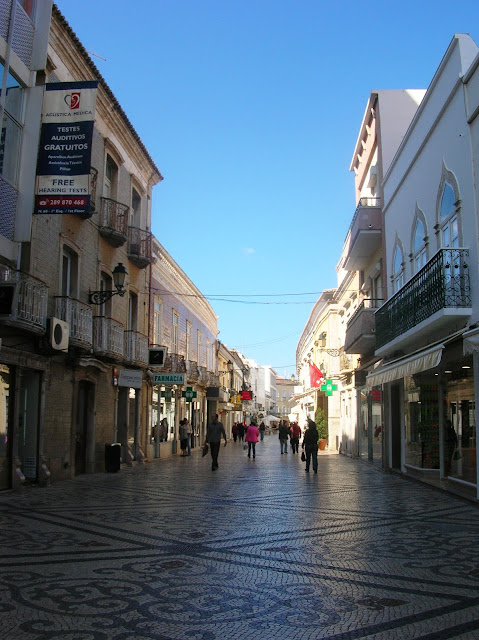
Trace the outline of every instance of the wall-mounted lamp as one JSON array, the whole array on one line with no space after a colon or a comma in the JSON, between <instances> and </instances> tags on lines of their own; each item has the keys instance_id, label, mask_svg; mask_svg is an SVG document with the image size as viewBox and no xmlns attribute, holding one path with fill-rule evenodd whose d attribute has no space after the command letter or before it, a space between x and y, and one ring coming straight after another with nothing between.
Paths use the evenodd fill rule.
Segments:
<instances>
[{"instance_id":1,"label":"wall-mounted lamp","mask_svg":"<svg viewBox=\"0 0 479 640\"><path fill-rule=\"evenodd\" d=\"M127 272L123 264L120 261L111 274L113 274L113 279L116 290L103 290L90 292L89 297L89 303L99 305L103 304L115 295L124 296L125 292L124 285L125 279Z\"/></svg>"}]
</instances>

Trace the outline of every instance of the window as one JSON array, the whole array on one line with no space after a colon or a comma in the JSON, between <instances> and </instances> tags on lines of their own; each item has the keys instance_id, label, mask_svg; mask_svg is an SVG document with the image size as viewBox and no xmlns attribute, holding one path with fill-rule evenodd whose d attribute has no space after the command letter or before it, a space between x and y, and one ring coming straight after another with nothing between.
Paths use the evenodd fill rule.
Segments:
<instances>
[{"instance_id":1,"label":"window","mask_svg":"<svg viewBox=\"0 0 479 640\"><path fill-rule=\"evenodd\" d=\"M17 0L20 5L24 10L29 17L32 19L35 6L35 0Z\"/></svg>"},{"instance_id":2,"label":"window","mask_svg":"<svg viewBox=\"0 0 479 640\"><path fill-rule=\"evenodd\" d=\"M154 303L153 331L153 344L160 345L162 344L162 322L163 306L162 301L159 297L155 296Z\"/></svg>"},{"instance_id":3,"label":"window","mask_svg":"<svg viewBox=\"0 0 479 640\"><path fill-rule=\"evenodd\" d=\"M113 288L113 282L111 277L107 273L102 272L100 278L100 291L111 291ZM111 317L111 308L112 300L110 299L100 305L99 311L99 315L106 317Z\"/></svg>"},{"instance_id":4,"label":"window","mask_svg":"<svg viewBox=\"0 0 479 640\"><path fill-rule=\"evenodd\" d=\"M22 132L24 94L24 90L16 79L8 72L7 76L6 93L5 97L0 95L4 111L0 143L0 173L4 179L14 186L17 186ZM3 76L5 73L5 67L0 63L0 67Z\"/></svg>"},{"instance_id":5,"label":"window","mask_svg":"<svg viewBox=\"0 0 479 640\"><path fill-rule=\"evenodd\" d=\"M459 231L458 216L456 208L456 202L457 200L455 192L451 184L446 180L443 189L440 204L440 212L439 210L441 229L441 241L442 247L449 247L453 248L459 246Z\"/></svg>"},{"instance_id":6,"label":"window","mask_svg":"<svg viewBox=\"0 0 479 640\"><path fill-rule=\"evenodd\" d=\"M203 361L202 354L202 336L201 331L197 330L197 360L198 366L202 366L202 359Z\"/></svg>"},{"instance_id":7,"label":"window","mask_svg":"<svg viewBox=\"0 0 479 640\"><path fill-rule=\"evenodd\" d=\"M63 246L61 281L61 296L72 297L77 297L78 283L78 256L69 247Z\"/></svg>"},{"instance_id":8,"label":"window","mask_svg":"<svg viewBox=\"0 0 479 640\"><path fill-rule=\"evenodd\" d=\"M417 219L416 226L414 236L413 257L414 265L414 272L416 273L425 265L427 260L425 240L425 233L424 226L421 220Z\"/></svg>"},{"instance_id":9,"label":"window","mask_svg":"<svg viewBox=\"0 0 479 640\"><path fill-rule=\"evenodd\" d=\"M191 340L192 327L191 322L187 320L186 323L186 355L185 353L186 360L190 360Z\"/></svg>"},{"instance_id":10,"label":"window","mask_svg":"<svg viewBox=\"0 0 479 640\"><path fill-rule=\"evenodd\" d=\"M106 160L105 169L104 186L103 193L104 197L112 199L116 198L117 183L118 173L118 168L111 156L107 153Z\"/></svg>"},{"instance_id":11,"label":"window","mask_svg":"<svg viewBox=\"0 0 479 640\"><path fill-rule=\"evenodd\" d=\"M210 344L210 340L211 339L207 338L206 345L206 367L208 371L211 371L211 355Z\"/></svg>"},{"instance_id":12,"label":"window","mask_svg":"<svg viewBox=\"0 0 479 640\"><path fill-rule=\"evenodd\" d=\"M141 196L135 188L132 188L131 203L131 217L132 225L139 228L141 227Z\"/></svg>"},{"instance_id":13,"label":"window","mask_svg":"<svg viewBox=\"0 0 479 640\"><path fill-rule=\"evenodd\" d=\"M396 246L394 253L393 268L392 282L393 286L393 293L397 292L404 284L404 280L403 257L402 252L399 246Z\"/></svg>"},{"instance_id":14,"label":"window","mask_svg":"<svg viewBox=\"0 0 479 640\"><path fill-rule=\"evenodd\" d=\"M179 315L177 311L173 310L172 321L172 353L178 354L178 342L179 322Z\"/></svg>"},{"instance_id":15,"label":"window","mask_svg":"<svg viewBox=\"0 0 479 640\"><path fill-rule=\"evenodd\" d=\"M138 296L134 293L130 293L129 302L129 322L128 326L131 331L138 331Z\"/></svg>"}]
</instances>

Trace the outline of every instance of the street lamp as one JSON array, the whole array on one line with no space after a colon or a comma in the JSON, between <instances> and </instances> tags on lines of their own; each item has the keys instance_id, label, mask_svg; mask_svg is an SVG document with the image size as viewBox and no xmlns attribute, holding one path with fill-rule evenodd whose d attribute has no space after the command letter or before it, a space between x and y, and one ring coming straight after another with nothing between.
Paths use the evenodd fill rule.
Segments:
<instances>
[{"instance_id":1,"label":"street lamp","mask_svg":"<svg viewBox=\"0 0 479 640\"><path fill-rule=\"evenodd\" d=\"M99 305L103 304L115 295L119 295L123 297L125 293L124 284L127 272L123 264L120 261L111 274L113 274L113 279L116 290L103 290L90 292L89 297L89 303Z\"/></svg>"}]
</instances>

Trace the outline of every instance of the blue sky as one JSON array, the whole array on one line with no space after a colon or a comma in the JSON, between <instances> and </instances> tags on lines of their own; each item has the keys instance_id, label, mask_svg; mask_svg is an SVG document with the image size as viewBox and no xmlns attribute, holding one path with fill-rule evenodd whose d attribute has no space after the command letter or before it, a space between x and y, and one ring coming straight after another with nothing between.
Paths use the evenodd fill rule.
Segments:
<instances>
[{"instance_id":1,"label":"blue sky","mask_svg":"<svg viewBox=\"0 0 479 640\"><path fill-rule=\"evenodd\" d=\"M336 267L355 207L353 181L349 165L370 90L427 88L455 32L468 33L479 43L479 1L469 0L453 3L441 0L370 4L355 1L291 0L87 0L58 0L57 5L107 81L165 178L153 191L152 226L154 234L211 303L218 316L219 340L261 363L273 365L280 376L295 373L295 350L314 303L323 289L336 287Z\"/></svg>"}]
</instances>

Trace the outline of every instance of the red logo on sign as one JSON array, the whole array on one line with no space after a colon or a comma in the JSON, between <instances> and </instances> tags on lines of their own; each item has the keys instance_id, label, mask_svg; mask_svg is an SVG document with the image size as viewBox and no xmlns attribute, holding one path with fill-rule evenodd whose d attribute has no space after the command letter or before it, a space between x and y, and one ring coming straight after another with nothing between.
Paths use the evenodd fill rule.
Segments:
<instances>
[{"instance_id":1,"label":"red logo on sign","mask_svg":"<svg viewBox=\"0 0 479 640\"><path fill-rule=\"evenodd\" d=\"M79 109L80 105L80 100L81 92L72 92L72 93L65 96L64 100L68 107L72 110L74 110Z\"/></svg>"}]
</instances>

